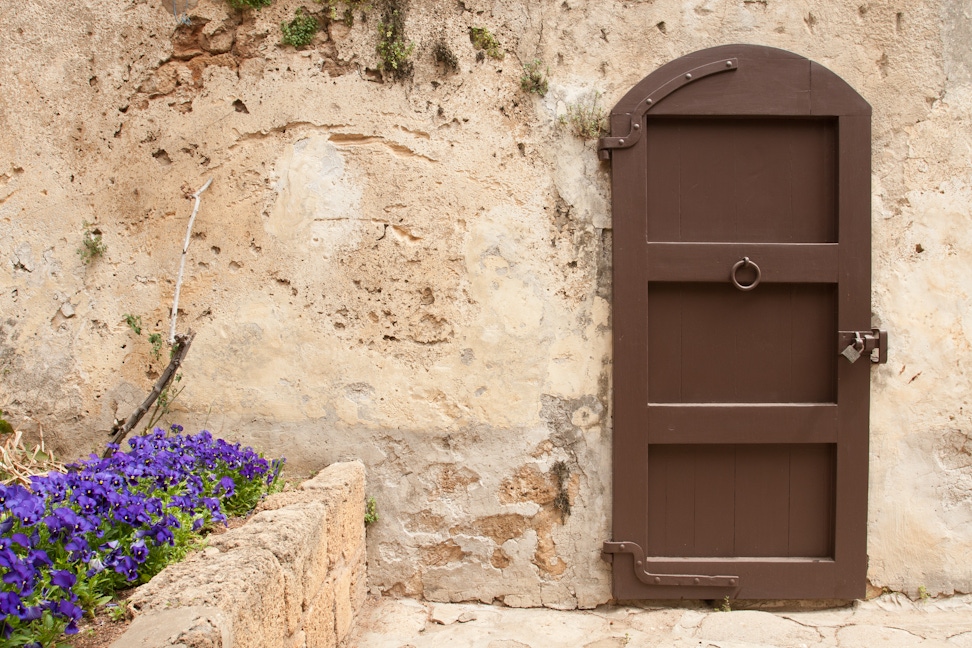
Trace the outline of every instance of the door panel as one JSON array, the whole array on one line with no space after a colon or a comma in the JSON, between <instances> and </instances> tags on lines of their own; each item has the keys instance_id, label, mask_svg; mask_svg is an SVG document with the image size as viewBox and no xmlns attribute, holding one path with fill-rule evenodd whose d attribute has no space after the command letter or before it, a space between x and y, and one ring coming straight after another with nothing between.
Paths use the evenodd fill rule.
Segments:
<instances>
[{"instance_id":1,"label":"door panel","mask_svg":"<svg viewBox=\"0 0 972 648\"><path fill-rule=\"evenodd\" d=\"M648 460L648 504L650 524L647 530L647 554L660 557L831 557L834 519L833 480L833 446L829 444L808 445L664 445L652 447Z\"/></svg>"},{"instance_id":2,"label":"door panel","mask_svg":"<svg viewBox=\"0 0 972 648\"><path fill-rule=\"evenodd\" d=\"M647 327L648 403L705 403L836 402L835 300L834 286L821 284L767 284L749 293L741 293L725 280L712 284L648 283Z\"/></svg>"},{"instance_id":3,"label":"door panel","mask_svg":"<svg viewBox=\"0 0 972 648\"><path fill-rule=\"evenodd\" d=\"M836 241L836 119L729 119L707 118L681 119L646 119L645 132L648 163L648 241L827 243Z\"/></svg>"},{"instance_id":4,"label":"door panel","mask_svg":"<svg viewBox=\"0 0 972 648\"><path fill-rule=\"evenodd\" d=\"M614 239L614 537L604 544L605 555L613 564L616 598L849 598L863 595L866 570L866 506L869 361L850 362L838 354L846 331L870 331L869 106L845 83L825 69L791 53L764 47L735 45L704 50L669 63L640 82L617 105L611 115L612 136L601 140L600 150L612 160Z\"/></svg>"}]
</instances>

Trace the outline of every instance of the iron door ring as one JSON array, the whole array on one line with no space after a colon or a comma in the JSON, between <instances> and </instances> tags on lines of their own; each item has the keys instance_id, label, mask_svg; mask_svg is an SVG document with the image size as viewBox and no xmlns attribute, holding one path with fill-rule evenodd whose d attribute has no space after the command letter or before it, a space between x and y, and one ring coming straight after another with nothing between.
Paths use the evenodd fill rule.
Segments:
<instances>
[{"instance_id":1,"label":"iron door ring","mask_svg":"<svg viewBox=\"0 0 972 648\"><path fill-rule=\"evenodd\" d=\"M734 264L731 271L731 281L736 288L742 291L748 291L752 290L760 283L761 277L761 271L758 265L750 260L749 257L745 257ZM750 284L743 284L738 280L737 275L738 269L752 267L755 271L755 278Z\"/></svg>"}]
</instances>

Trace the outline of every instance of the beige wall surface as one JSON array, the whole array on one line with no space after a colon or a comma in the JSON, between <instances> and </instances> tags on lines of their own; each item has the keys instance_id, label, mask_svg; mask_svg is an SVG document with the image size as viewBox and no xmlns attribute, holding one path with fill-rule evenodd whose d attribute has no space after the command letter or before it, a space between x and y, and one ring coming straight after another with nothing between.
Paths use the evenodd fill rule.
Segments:
<instances>
[{"instance_id":1,"label":"beige wall surface","mask_svg":"<svg viewBox=\"0 0 972 648\"><path fill-rule=\"evenodd\" d=\"M165 334L193 192L212 176L194 227L180 303L179 328L196 330L170 419L286 456L292 468L307 473L335 460L361 458L382 517L369 531L369 581L374 590L435 600L499 600L514 606L590 607L610 598L610 575L599 549L610 534L611 471L611 223L608 166L597 160L593 145L558 124L570 104L599 94L608 109L636 82L666 61L708 46L740 41L784 48L819 62L844 78L873 105L873 323L892 332L891 362L873 369L869 532L870 580L875 586L936 594L972 590L972 413L966 411L972 363L972 213L972 8L967 0L830 1L718 0L595 1L415 0L401 10L415 71L402 83L383 77L376 49L383 5L336 3L330 24L304 50L280 45L280 26L299 6L323 16L328 5L288 0L241 14L219 0L190 2L187 27L157 0L30 1L0 8L0 406L17 426L48 441L65 457L85 454L102 444L114 419L132 413L166 363L152 356L148 333ZM549 71L549 92L542 98L519 88L524 65L536 59ZM472 27L488 27L500 44L504 58L482 57L469 38ZM85 265L78 254L85 228L101 231L107 252ZM145 331L136 337L123 315L140 315ZM456 58L455 70L435 59L448 50Z\"/></svg>"}]
</instances>

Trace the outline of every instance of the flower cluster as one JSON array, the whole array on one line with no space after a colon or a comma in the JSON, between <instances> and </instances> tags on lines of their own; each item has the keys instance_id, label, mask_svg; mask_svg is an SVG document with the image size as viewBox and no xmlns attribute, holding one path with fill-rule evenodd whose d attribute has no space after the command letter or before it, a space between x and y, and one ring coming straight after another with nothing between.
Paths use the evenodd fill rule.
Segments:
<instances>
[{"instance_id":1,"label":"flower cluster","mask_svg":"<svg viewBox=\"0 0 972 648\"><path fill-rule=\"evenodd\" d=\"M51 645L62 633L75 634L82 613L108 601L115 590L148 580L166 565L183 557L198 539L198 531L211 522L225 522L227 515L245 515L277 482L284 460L266 461L252 449L213 438L209 432L182 436L182 427L174 425L168 434L160 428L129 441L132 450L123 453L114 445L114 455L103 460L97 457L67 466L66 470L32 478L30 490L18 485L0 487L0 647Z\"/></svg>"}]
</instances>

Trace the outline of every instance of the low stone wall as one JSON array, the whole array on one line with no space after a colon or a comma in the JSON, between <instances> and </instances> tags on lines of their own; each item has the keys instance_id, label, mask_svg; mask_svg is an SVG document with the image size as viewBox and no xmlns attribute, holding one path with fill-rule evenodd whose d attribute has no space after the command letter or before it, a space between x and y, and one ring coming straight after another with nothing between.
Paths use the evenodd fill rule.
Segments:
<instances>
[{"instance_id":1,"label":"low stone wall","mask_svg":"<svg viewBox=\"0 0 972 648\"><path fill-rule=\"evenodd\" d=\"M266 499L244 526L210 538L207 548L181 563L170 566L134 593L129 603L139 613L126 633L113 644L112 648L159 647L204 648L327 648L344 645L366 593L364 513L364 466L359 461L331 465L293 491L276 494Z\"/></svg>"}]
</instances>

